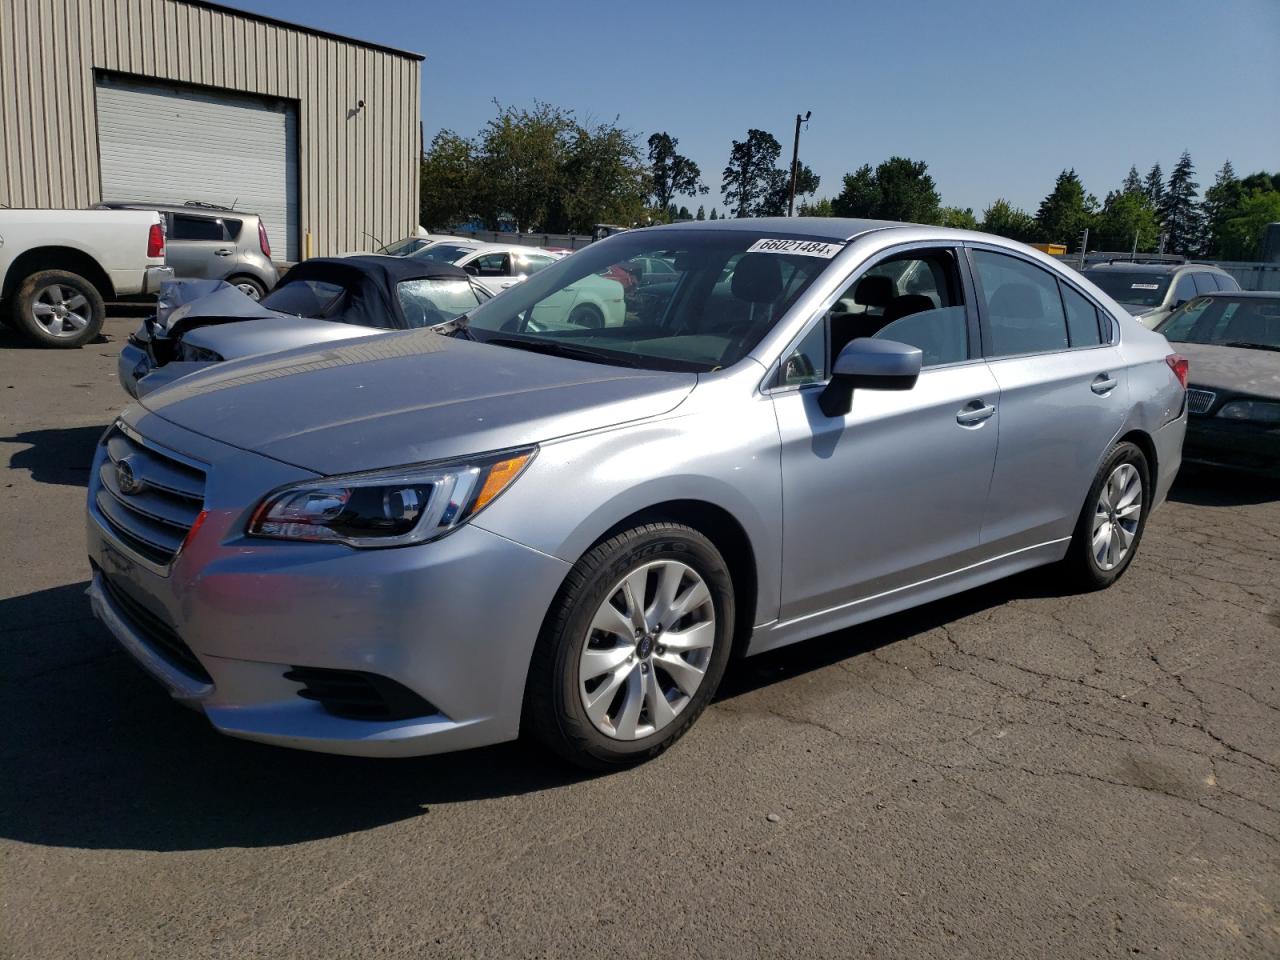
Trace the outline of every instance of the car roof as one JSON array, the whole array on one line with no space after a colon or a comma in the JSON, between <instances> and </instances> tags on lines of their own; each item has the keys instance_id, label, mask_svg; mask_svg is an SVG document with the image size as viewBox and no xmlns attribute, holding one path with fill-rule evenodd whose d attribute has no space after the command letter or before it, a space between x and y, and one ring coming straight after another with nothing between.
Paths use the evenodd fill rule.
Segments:
<instances>
[{"instance_id":1,"label":"car roof","mask_svg":"<svg viewBox=\"0 0 1280 960\"><path fill-rule=\"evenodd\" d=\"M281 284L289 280L335 278L346 284L357 274L394 284L408 280L440 278L467 279L468 275L464 270L451 264L419 259L372 254L362 254L343 257L314 258L297 263L282 279Z\"/></svg>"},{"instance_id":2,"label":"car roof","mask_svg":"<svg viewBox=\"0 0 1280 960\"><path fill-rule=\"evenodd\" d=\"M536 246L517 244L488 243L473 241L468 241L469 244L475 244L476 252L507 252L536 253L549 256L555 256L551 252Z\"/></svg>"},{"instance_id":3,"label":"car roof","mask_svg":"<svg viewBox=\"0 0 1280 960\"><path fill-rule=\"evenodd\" d=\"M1271 299L1280 300L1280 290L1274 291L1253 291L1237 290L1235 291L1212 291L1197 295L1197 297L1213 297L1259 299Z\"/></svg>"},{"instance_id":4,"label":"car roof","mask_svg":"<svg viewBox=\"0 0 1280 960\"><path fill-rule=\"evenodd\" d=\"M1130 272L1160 274L1172 273L1180 270L1213 271L1227 273L1215 264L1182 262L1176 263L1162 263L1136 262L1125 260L1115 260L1095 264L1087 265L1083 272L1087 272L1095 270L1112 270Z\"/></svg>"},{"instance_id":5,"label":"car roof","mask_svg":"<svg viewBox=\"0 0 1280 960\"><path fill-rule=\"evenodd\" d=\"M126 209L155 210L169 212L219 216L228 215L236 219L242 219L259 216L258 214L209 204L197 203L157 203L141 201L106 201L101 205L113 208Z\"/></svg>"},{"instance_id":6,"label":"car roof","mask_svg":"<svg viewBox=\"0 0 1280 960\"><path fill-rule=\"evenodd\" d=\"M756 218L729 218L713 221L683 221L641 229L666 230L731 230L769 233L776 236L844 242L864 233L883 229L928 226L895 221L826 217L760 217ZM938 231L949 230L939 226Z\"/></svg>"}]
</instances>

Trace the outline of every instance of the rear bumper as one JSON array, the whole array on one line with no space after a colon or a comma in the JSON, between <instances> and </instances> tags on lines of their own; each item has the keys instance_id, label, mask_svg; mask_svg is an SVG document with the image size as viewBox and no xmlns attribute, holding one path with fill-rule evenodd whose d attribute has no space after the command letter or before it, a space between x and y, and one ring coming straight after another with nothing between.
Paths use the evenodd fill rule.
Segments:
<instances>
[{"instance_id":1,"label":"rear bumper","mask_svg":"<svg viewBox=\"0 0 1280 960\"><path fill-rule=\"evenodd\" d=\"M1186 462L1254 473L1264 476L1280 477L1280 426L1230 420L1208 416L1196 416L1191 419L1188 426L1184 452Z\"/></svg>"},{"instance_id":2,"label":"rear bumper","mask_svg":"<svg viewBox=\"0 0 1280 960\"><path fill-rule=\"evenodd\" d=\"M174 279L174 272L172 268L167 266L154 266L146 268L144 275L142 293L147 294L154 294L159 292L160 287L163 282Z\"/></svg>"},{"instance_id":3,"label":"rear bumper","mask_svg":"<svg viewBox=\"0 0 1280 960\"><path fill-rule=\"evenodd\" d=\"M1188 425L1188 415L1184 406L1181 416L1168 423L1153 434L1157 463L1157 476L1155 480L1155 492L1153 507L1164 502L1176 478L1183 460L1183 448Z\"/></svg>"}]
</instances>

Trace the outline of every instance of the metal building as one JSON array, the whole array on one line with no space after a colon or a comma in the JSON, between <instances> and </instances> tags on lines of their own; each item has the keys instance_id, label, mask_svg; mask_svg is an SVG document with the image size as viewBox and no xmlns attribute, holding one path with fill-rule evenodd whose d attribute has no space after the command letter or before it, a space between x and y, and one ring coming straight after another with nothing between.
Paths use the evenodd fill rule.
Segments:
<instances>
[{"instance_id":1,"label":"metal building","mask_svg":"<svg viewBox=\"0 0 1280 960\"><path fill-rule=\"evenodd\" d=\"M370 247L373 238L387 242L411 233L418 223L421 56L312 29L201 0L0 0L0 206L82 208L103 200L214 203L262 215L277 259L302 258L310 234L314 256Z\"/></svg>"}]
</instances>

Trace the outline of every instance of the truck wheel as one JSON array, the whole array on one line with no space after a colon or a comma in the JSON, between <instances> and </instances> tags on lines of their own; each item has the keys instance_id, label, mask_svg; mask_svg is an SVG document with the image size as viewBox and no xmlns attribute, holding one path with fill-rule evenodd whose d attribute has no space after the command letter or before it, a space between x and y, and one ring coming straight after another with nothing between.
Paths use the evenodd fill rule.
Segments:
<instances>
[{"instance_id":1,"label":"truck wheel","mask_svg":"<svg viewBox=\"0 0 1280 960\"><path fill-rule=\"evenodd\" d=\"M10 318L12 325L29 339L42 346L60 348L78 347L98 337L105 318L105 307L101 296L93 285L79 275L59 270L44 270L26 277L18 287L11 301Z\"/></svg>"}]
</instances>

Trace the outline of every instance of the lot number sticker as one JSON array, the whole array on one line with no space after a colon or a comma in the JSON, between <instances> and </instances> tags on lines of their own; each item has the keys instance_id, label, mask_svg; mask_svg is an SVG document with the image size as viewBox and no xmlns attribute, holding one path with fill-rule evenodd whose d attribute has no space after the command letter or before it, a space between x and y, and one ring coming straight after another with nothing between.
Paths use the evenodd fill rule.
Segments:
<instances>
[{"instance_id":1,"label":"lot number sticker","mask_svg":"<svg viewBox=\"0 0 1280 960\"><path fill-rule=\"evenodd\" d=\"M748 248L747 253L796 254L831 259L844 248L845 244L783 239L761 239Z\"/></svg>"}]
</instances>

